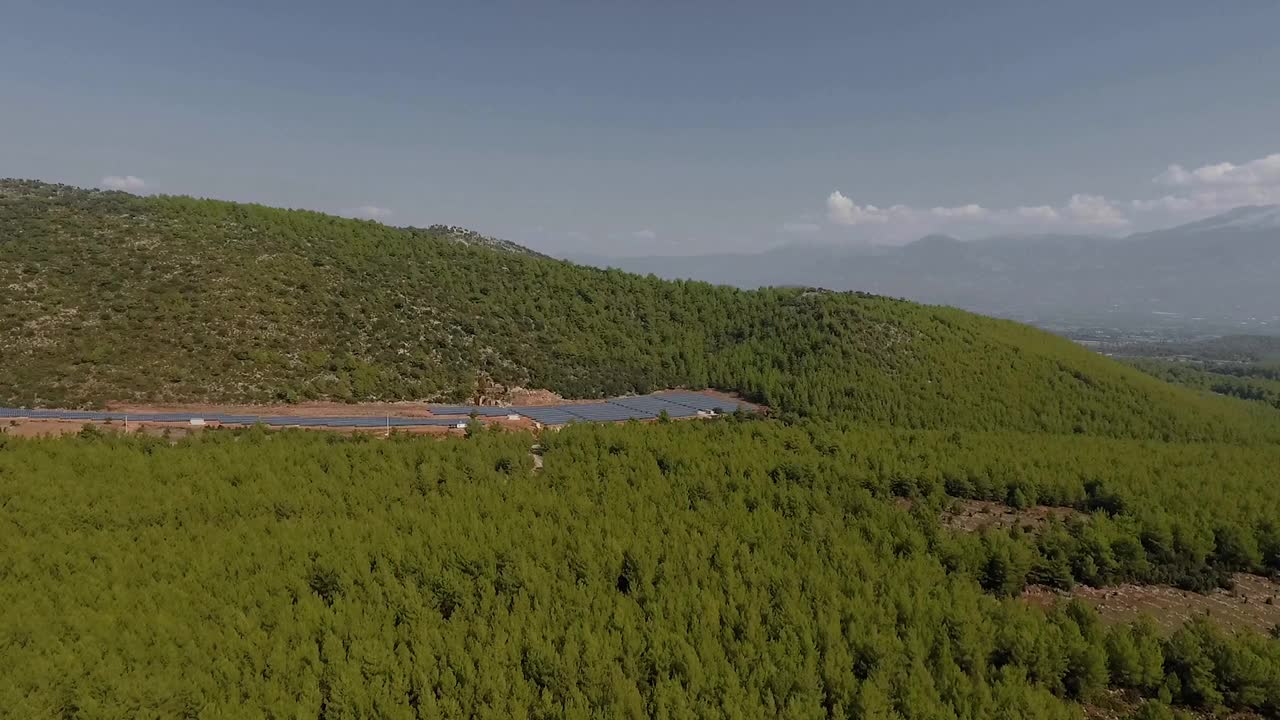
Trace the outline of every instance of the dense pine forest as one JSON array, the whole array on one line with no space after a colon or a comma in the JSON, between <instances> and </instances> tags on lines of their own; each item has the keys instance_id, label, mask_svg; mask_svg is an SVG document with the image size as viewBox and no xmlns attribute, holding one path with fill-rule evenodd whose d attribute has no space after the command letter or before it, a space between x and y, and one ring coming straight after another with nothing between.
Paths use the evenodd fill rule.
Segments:
<instances>
[{"instance_id":1,"label":"dense pine forest","mask_svg":"<svg viewBox=\"0 0 1280 720\"><path fill-rule=\"evenodd\" d=\"M1026 326L888 298L800 289L748 291L582 268L451 227L398 228L307 212L178 197L139 197L26 181L0 181L0 405L90 406L115 401L465 400L486 383L547 389L578 398L676 387L717 387L767 403L771 416L579 426L536 434L471 427L466 437L360 436L262 429L211 430L180 439L127 434L99 426L63 438L0 438L0 715L27 718L404 718L495 717L1081 718L1114 700L1143 719L1194 713L1280 716L1280 631L1234 630L1207 614L1171 630L1148 619L1119 623L1069 595L1074 588L1134 584L1208 593L1245 573L1280 578L1280 409L1247 393L1226 392L1201 376L1246 365L1122 364ZM947 523L949 512L981 500L1041 519L973 530ZM1274 380L1251 372L1236 378L1265 389ZM1030 603L1027 588L1049 593L1053 603Z\"/></svg>"},{"instance_id":2,"label":"dense pine forest","mask_svg":"<svg viewBox=\"0 0 1280 720\"><path fill-rule=\"evenodd\" d=\"M257 430L211 434L179 442L87 432L77 439L10 442L0 449L0 492L5 502L0 701L16 717L1012 717L1079 717L1079 702L1122 687L1147 699L1146 716L1161 717L1168 705L1280 712L1280 642L1255 633L1228 634L1202 618L1167 636L1148 623L1108 626L1081 604L1046 611L1014 599L1025 582L1110 584L1124 578L1192 577L1222 570L1280 568L1275 449L1257 452L1234 447L1000 434L947 435L730 419L719 422L577 427L543 438L543 470L534 471L525 434L486 432L459 441L377 440ZM946 530L936 519L950 493L1068 503L1082 516L1037 533L1015 530L968 534ZM1201 482L1202 473L1221 468L1221 483Z\"/></svg>"}]
</instances>

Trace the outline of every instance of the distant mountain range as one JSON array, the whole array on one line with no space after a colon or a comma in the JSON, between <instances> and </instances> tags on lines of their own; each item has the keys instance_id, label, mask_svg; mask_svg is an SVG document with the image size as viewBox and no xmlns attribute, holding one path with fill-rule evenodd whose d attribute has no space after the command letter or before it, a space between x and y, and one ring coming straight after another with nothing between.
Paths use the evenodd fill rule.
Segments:
<instances>
[{"instance_id":1,"label":"distant mountain range","mask_svg":"<svg viewBox=\"0 0 1280 720\"><path fill-rule=\"evenodd\" d=\"M603 258L577 257L578 262L673 278L694 279L743 287L799 285L862 291L963 308L972 311L1045 325L1066 327L1101 326L1127 328L1169 326L1205 329L1245 328L1262 332L1280 332L1280 206L1249 206L1182 226L1118 238L1073 235L1010 236L964 241L943 235L930 235L902 247L848 248L813 245L793 245L756 254L731 254L690 257Z\"/></svg>"}]
</instances>

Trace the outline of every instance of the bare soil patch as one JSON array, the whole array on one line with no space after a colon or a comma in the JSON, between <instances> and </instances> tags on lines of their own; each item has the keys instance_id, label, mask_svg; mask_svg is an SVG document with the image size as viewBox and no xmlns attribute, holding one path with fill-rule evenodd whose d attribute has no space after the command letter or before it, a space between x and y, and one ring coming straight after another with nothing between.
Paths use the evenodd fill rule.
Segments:
<instances>
[{"instance_id":1,"label":"bare soil patch","mask_svg":"<svg viewBox=\"0 0 1280 720\"><path fill-rule=\"evenodd\" d=\"M561 396L549 390L530 389L515 387L506 392L504 400L512 406L548 406L564 404L568 402Z\"/></svg>"},{"instance_id":2,"label":"bare soil patch","mask_svg":"<svg viewBox=\"0 0 1280 720\"><path fill-rule=\"evenodd\" d=\"M83 427L84 423L79 423L45 420L15 420L6 422L0 429L0 434L16 437L32 437L55 436L78 433Z\"/></svg>"},{"instance_id":3,"label":"bare soil patch","mask_svg":"<svg viewBox=\"0 0 1280 720\"><path fill-rule=\"evenodd\" d=\"M975 532L992 529L1005 529L1016 527L1032 530L1041 528L1054 518L1064 521L1073 517L1083 517L1084 514L1071 508L1043 506L1034 506L1026 508L1015 508L993 501L969 500L957 500L941 517L942 524L950 529L968 532Z\"/></svg>"},{"instance_id":4,"label":"bare soil patch","mask_svg":"<svg viewBox=\"0 0 1280 720\"><path fill-rule=\"evenodd\" d=\"M1022 595L1025 600L1046 607L1070 599L1079 599L1096 609L1106 623L1128 623L1143 615L1148 615L1164 630L1172 632L1194 617L1205 617L1229 630L1246 629L1267 633L1280 622L1280 583L1258 575L1239 573L1233 575L1234 587L1230 590L1219 589L1209 593L1201 594L1163 585L1139 585L1129 584L1103 588L1080 586L1065 594L1042 586L1029 586Z\"/></svg>"},{"instance_id":5,"label":"bare soil patch","mask_svg":"<svg viewBox=\"0 0 1280 720\"><path fill-rule=\"evenodd\" d=\"M39 419L41 420L13 420L0 427L0 434L24 438L54 437L79 433L88 426L107 432L119 432L140 433L155 436L168 436L175 439L183 437L194 432L199 432L203 429L186 424L168 423L130 423L127 430L123 423L111 423L89 422L81 420L72 421Z\"/></svg>"},{"instance_id":6,"label":"bare soil patch","mask_svg":"<svg viewBox=\"0 0 1280 720\"><path fill-rule=\"evenodd\" d=\"M1082 705L1084 716L1090 720L1120 720L1133 717L1139 710L1144 700L1135 692L1127 690L1106 690L1091 702ZM1230 712L1223 714L1190 710L1183 708L1182 710L1195 718L1214 718L1218 720L1254 720L1263 716L1254 713L1246 712Z\"/></svg>"}]
</instances>

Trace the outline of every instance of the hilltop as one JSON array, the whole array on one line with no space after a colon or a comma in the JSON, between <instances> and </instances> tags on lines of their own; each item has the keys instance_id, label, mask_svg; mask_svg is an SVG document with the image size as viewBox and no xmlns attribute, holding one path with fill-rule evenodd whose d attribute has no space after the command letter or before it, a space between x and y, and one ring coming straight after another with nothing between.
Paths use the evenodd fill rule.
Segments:
<instances>
[{"instance_id":1,"label":"hilltop","mask_svg":"<svg viewBox=\"0 0 1280 720\"><path fill-rule=\"evenodd\" d=\"M1238 438L1256 434L1256 418L1240 404L1179 389L1040 331L955 310L860 294L781 289L751 291L577 266L446 226L403 228L303 211L183 197L144 197L8 179L0 190L0 405L86 406L111 401L463 400L491 384L540 388L583 399L673 387L718 387L772 405L779 413L834 417L919 428L997 429L1179 439Z\"/></svg>"}]
</instances>

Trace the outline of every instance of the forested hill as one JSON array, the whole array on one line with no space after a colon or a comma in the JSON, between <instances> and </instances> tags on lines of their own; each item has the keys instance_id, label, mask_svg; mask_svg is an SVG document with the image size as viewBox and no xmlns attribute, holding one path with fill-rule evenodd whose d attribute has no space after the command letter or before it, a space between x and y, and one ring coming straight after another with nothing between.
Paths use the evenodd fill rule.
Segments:
<instances>
[{"instance_id":1,"label":"forested hill","mask_svg":"<svg viewBox=\"0 0 1280 720\"><path fill-rule=\"evenodd\" d=\"M127 400L202 401L465 399L483 381L553 390L570 397L592 397L680 386L734 389L786 413L841 417L918 428L996 429L1184 439L1256 437L1272 426L1244 405L1171 386L1037 330L941 307L929 307L877 297L793 289L749 291L585 268L460 235L456 228L403 229L309 212L179 197L142 197L27 181L0 180L0 405L68 406Z\"/></svg>"}]
</instances>

